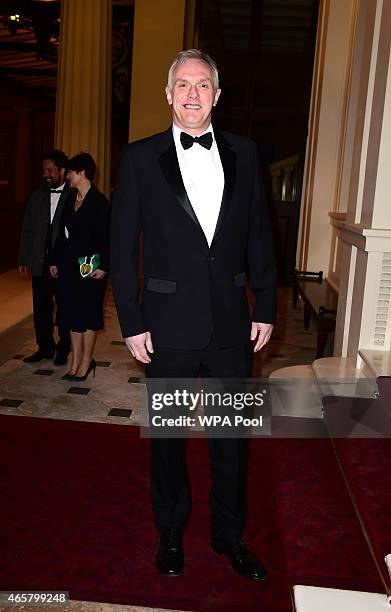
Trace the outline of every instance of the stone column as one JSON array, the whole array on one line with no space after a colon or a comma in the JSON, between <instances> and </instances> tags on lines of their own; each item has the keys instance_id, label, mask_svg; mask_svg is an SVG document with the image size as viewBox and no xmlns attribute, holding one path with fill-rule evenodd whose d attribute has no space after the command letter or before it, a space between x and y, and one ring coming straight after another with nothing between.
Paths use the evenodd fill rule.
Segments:
<instances>
[{"instance_id":1,"label":"stone column","mask_svg":"<svg viewBox=\"0 0 391 612\"><path fill-rule=\"evenodd\" d=\"M133 46L132 81L129 139L133 141L166 129L172 121L164 90L167 83L167 74L170 63L177 53L183 49L186 4L184 0L135 0L135 12Z\"/></svg>"},{"instance_id":2,"label":"stone column","mask_svg":"<svg viewBox=\"0 0 391 612\"><path fill-rule=\"evenodd\" d=\"M327 215L331 211L340 213L346 211L346 204L341 197L340 175L341 171L341 159L344 153L345 137L345 126L348 102L352 47L354 41L357 0L321 0L319 13L317 39L315 56L304 176L303 183L297 256L297 267L302 270L323 271L327 274L332 231Z\"/></svg>"},{"instance_id":3,"label":"stone column","mask_svg":"<svg viewBox=\"0 0 391 612\"><path fill-rule=\"evenodd\" d=\"M98 173L95 181L99 189L108 195L110 184L111 122L112 8L111 0L62 0L62 7L55 132L55 146L62 149L71 156L83 150L91 153L97 163Z\"/></svg>"}]
</instances>

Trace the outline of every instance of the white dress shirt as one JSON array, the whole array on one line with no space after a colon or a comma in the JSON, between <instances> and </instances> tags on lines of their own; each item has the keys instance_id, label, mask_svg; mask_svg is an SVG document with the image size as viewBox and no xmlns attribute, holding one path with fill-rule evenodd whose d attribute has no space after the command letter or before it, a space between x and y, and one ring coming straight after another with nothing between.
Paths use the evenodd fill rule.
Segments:
<instances>
[{"instance_id":1,"label":"white dress shirt","mask_svg":"<svg viewBox=\"0 0 391 612\"><path fill-rule=\"evenodd\" d=\"M61 197L61 193L50 193L50 223L52 223L60 197ZM56 187L55 190L58 191L62 191L65 185L65 181L60 187Z\"/></svg>"},{"instance_id":2,"label":"white dress shirt","mask_svg":"<svg viewBox=\"0 0 391 612\"><path fill-rule=\"evenodd\" d=\"M224 174L217 145L214 137L212 125L203 133L211 132L213 136L213 143L209 150L195 142L189 149L185 150L180 141L180 135L183 130L173 124L173 134L179 166L186 191L194 211L210 246L213 238L220 210L224 186Z\"/></svg>"}]
</instances>

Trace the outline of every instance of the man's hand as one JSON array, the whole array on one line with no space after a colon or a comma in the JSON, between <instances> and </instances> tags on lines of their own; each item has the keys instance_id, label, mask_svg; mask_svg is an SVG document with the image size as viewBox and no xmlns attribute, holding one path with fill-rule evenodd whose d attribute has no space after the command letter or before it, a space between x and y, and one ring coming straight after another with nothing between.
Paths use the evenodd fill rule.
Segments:
<instances>
[{"instance_id":1,"label":"man's hand","mask_svg":"<svg viewBox=\"0 0 391 612\"><path fill-rule=\"evenodd\" d=\"M259 333L257 341L254 347L254 353L259 351L262 348L269 342L274 326L273 324L254 322L252 322L251 333L251 340L255 340L258 333Z\"/></svg>"},{"instance_id":2,"label":"man's hand","mask_svg":"<svg viewBox=\"0 0 391 612\"><path fill-rule=\"evenodd\" d=\"M18 269L20 275L25 278L28 276L29 272L29 270L27 266L19 266Z\"/></svg>"},{"instance_id":3,"label":"man's hand","mask_svg":"<svg viewBox=\"0 0 391 612\"><path fill-rule=\"evenodd\" d=\"M153 346L150 332L144 332L144 333L137 335L125 338L125 342L129 350L134 358L142 363L147 364L151 362L151 360L147 352L154 353Z\"/></svg>"},{"instance_id":4,"label":"man's hand","mask_svg":"<svg viewBox=\"0 0 391 612\"><path fill-rule=\"evenodd\" d=\"M58 276L58 267L56 266L51 266L50 265L49 270L50 273L53 278L57 278Z\"/></svg>"}]
</instances>

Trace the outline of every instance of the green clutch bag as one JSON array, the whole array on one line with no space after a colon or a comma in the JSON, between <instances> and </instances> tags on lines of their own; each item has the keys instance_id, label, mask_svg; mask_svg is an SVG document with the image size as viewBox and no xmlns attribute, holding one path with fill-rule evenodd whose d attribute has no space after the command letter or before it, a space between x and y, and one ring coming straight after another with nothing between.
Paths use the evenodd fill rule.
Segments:
<instances>
[{"instance_id":1,"label":"green clutch bag","mask_svg":"<svg viewBox=\"0 0 391 612\"><path fill-rule=\"evenodd\" d=\"M101 262L100 259L100 255L97 253L91 256L87 256L78 258L79 267L80 271L81 278L86 278L90 277L93 272L99 268Z\"/></svg>"}]
</instances>

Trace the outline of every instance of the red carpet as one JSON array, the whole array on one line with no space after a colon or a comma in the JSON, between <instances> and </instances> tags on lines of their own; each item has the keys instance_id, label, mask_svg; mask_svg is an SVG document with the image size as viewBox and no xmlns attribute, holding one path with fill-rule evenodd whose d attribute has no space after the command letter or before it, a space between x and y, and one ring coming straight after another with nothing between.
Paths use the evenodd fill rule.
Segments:
<instances>
[{"instance_id":1,"label":"red carpet","mask_svg":"<svg viewBox=\"0 0 391 612\"><path fill-rule=\"evenodd\" d=\"M1 544L0 589L70 590L71 598L183 610L291 612L289 584L299 583L374 591L381 591L381 584L342 481L329 442L325 440L253 440L250 447L248 520L247 539L268 568L271 579L259 584L243 580L233 573L227 560L209 550L209 512L208 505L209 473L205 440L190 440L189 463L193 494L193 514L185 536L186 568L184 576L178 579L164 579L157 574L153 562L157 538L151 526L152 519L149 500L149 441L139 438L138 430L125 426L0 416L0 459L3 467L0 480L3 501L0 507L0 538Z\"/></svg>"},{"instance_id":2,"label":"red carpet","mask_svg":"<svg viewBox=\"0 0 391 612\"><path fill-rule=\"evenodd\" d=\"M391 415L389 410L391 403L391 377L379 377L377 381L380 394L379 399L335 397L322 398L327 422L335 425L330 428L338 433L344 431L354 437L350 439L336 438L335 445L341 466L371 543L379 567L386 583L391 584L384 557L391 552L391 498L389 481L391 470Z\"/></svg>"},{"instance_id":3,"label":"red carpet","mask_svg":"<svg viewBox=\"0 0 391 612\"><path fill-rule=\"evenodd\" d=\"M373 547L376 558L387 584L390 584L390 579L386 565L383 558L391 552L391 520L390 485L391 463L391 440L359 439L361 440L337 440L336 445L342 468L348 481L354 498Z\"/></svg>"},{"instance_id":4,"label":"red carpet","mask_svg":"<svg viewBox=\"0 0 391 612\"><path fill-rule=\"evenodd\" d=\"M149 498L149 440L139 439L138 430L131 427L16 417L0 416L0 459L3 467L0 484L3 502L0 507L0 538L2 548L0 564L0 589L65 589L75 599L189 610L262 610L266 612L291 612L290 598L274 506L268 448L259 444L252 459L250 469L251 510L248 533L254 551L261 556L272 577L264 583L253 583L236 576L225 559L216 555L209 549L208 464L205 440L191 440L189 458L193 492L193 514L185 536L186 568L184 576L178 579L161 578L153 565L157 539L152 523Z\"/></svg>"},{"instance_id":5,"label":"red carpet","mask_svg":"<svg viewBox=\"0 0 391 612\"><path fill-rule=\"evenodd\" d=\"M383 592L383 586L363 534L341 475L331 443L328 439L310 440L293 440L273 440L273 460L281 532L283 537L289 583L375 592Z\"/></svg>"}]
</instances>

